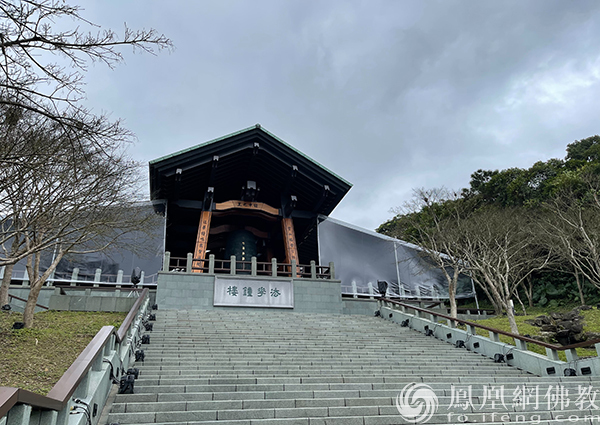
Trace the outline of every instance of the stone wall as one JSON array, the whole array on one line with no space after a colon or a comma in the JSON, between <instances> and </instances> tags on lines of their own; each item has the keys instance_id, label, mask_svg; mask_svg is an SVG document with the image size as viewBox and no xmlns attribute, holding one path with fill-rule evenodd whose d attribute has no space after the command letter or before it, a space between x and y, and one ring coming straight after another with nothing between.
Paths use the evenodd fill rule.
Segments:
<instances>
[{"instance_id":1,"label":"stone wall","mask_svg":"<svg viewBox=\"0 0 600 425\"><path fill-rule=\"evenodd\" d=\"M128 312L136 301L137 297L118 296L112 295L103 296L95 294L87 294L84 290L79 294L59 295L51 295L49 302L49 306L50 310L68 311L88 311L117 312Z\"/></svg>"},{"instance_id":2,"label":"stone wall","mask_svg":"<svg viewBox=\"0 0 600 425\"><path fill-rule=\"evenodd\" d=\"M343 298L343 314L358 315L374 316L375 312L379 309L377 299L359 298Z\"/></svg>"},{"instance_id":3,"label":"stone wall","mask_svg":"<svg viewBox=\"0 0 600 425\"><path fill-rule=\"evenodd\" d=\"M52 310L85 311L114 311L125 312L129 311L136 298L135 296L128 297L130 291L127 289L118 290L110 289L105 290L78 288L66 288L66 295L60 295L59 289L52 286L48 286L41 289L37 304L48 307ZM9 289L9 294L27 300L30 290L29 286L11 285ZM25 302L12 298L11 305L14 311L22 312L25 306ZM150 305L154 304L156 290L150 290ZM35 313L47 310L37 307Z\"/></svg>"},{"instance_id":4,"label":"stone wall","mask_svg":"<svg viewBox=\"0 0 600 425\"><path fill-rule=\"evenodd\" d=\"M9 294L27 300L30 290L29 286L11 285L9 288ZM42 305L47 307L51 296L54 292L54 287L43 287L40 292L38 299L37 304ZM25 306L25 302L15 299L11 300L11 305L15 311L22 312ZM46 310L36 307L35 312L44 311Z\"/></svg>"},{"instance_id":5,"label":"stone wall","mask_svg":"<svg viewBox=\"0 0 600 425\"><path fill-rule=\"evenodd\" d=\"M211 310L215 309L246 310L250 308L254 310L272 310L272 308L252 307L213 307L214 293L214 283L215 275L200 273L166 272L159 272L156 299L159 309L188 309ZM341 282L336 280L310 279L293 279L294 291L294 308L286 310L303 313L342 313ZM232 275L227 275L228 279L239 279L241 283L245 280L259 279L264 280L270 279L290 281L290 278L274 278L266 277L254 278L250 276Z\"/></svg>"}]
</instances>

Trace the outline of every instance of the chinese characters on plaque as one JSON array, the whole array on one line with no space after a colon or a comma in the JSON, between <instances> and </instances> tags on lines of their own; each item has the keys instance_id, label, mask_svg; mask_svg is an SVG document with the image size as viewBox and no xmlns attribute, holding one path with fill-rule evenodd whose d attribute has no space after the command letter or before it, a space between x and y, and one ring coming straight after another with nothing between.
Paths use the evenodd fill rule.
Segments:
<instances>
[{"instance_id":1,"label":"chinese characters on plaque","mask_svg":"<svg viewBox=\"0 0 600 425\"><path fill-rule=\"evenodd\" d=\"M245 280L222 278L216 277L214 287L214 306L221 306L262 307L285 308L293 308L293 281L252 279Z\"/></svg>"}]
</instances>

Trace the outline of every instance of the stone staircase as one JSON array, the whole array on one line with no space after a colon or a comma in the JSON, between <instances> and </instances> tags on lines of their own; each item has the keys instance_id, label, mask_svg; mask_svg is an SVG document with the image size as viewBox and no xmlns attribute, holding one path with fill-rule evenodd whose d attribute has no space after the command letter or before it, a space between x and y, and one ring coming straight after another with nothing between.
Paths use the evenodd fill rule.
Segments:
<instances>
[{"instance_id":1,"label":"stone staircase","mask_svg":"<svg viewBox=\"0 0 600 425\"><path fill-rule=\"evenodd\" d=\"M143 345L146 360L135 364L141 370L132 395L116 395L109 414L108 423L130 424L309 425L360 425L423 423L451 424L468 422L473 423L589 424L600 423L600 416L593 421L584 415L600 415L593 392L600 387L597 380L587 377L540 378L416 332L380 318L348 315L300 314L278 311L249 311L158 311L149 345ZM436 407L430 396L433 390L439 404L427 421L421 423L419 415L401 416L396 404L414 406L420 400L399 396L404 389L403 395L424 395L423 404ZM408 394L410 384L427 384L420 391ZM580 388L590 389L590 398L580 397ZM523 408L514 404L520 400L525 400ZM524 389L529 397L518 398Z\"/></svg>"}]
</instances>

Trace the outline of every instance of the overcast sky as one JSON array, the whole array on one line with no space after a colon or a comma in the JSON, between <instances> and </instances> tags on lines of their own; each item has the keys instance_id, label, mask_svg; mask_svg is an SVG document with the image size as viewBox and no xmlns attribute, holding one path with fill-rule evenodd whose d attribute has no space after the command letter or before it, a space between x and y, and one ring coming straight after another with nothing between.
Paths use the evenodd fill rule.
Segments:
<instances>
[{"instance_id":1,"label":"overcast sky","mask_svg":"<svg viewBox=\"0 0 600 425\"><path fill-rule=\"evenodd\" d=\"M531 166L535 161L564 156L566 144L600 133L600 1L424 1L275 0L271 1L82 0L83 16L103 27L121 31L124 23L135 29L152 27L174 40L175 52L154 55L125 53L126 62L112 71L101 65L91 66L87 76L87 105L98 112L110 112L113 118L122 118L139 139L132 152L137 159L145 162L258 123L355 185L331 216L372 230L393 215L389 210L411 198L411 188L444 186L455 189L468 186L470 174L476 170Z\"/></svg>"}]
</instances>

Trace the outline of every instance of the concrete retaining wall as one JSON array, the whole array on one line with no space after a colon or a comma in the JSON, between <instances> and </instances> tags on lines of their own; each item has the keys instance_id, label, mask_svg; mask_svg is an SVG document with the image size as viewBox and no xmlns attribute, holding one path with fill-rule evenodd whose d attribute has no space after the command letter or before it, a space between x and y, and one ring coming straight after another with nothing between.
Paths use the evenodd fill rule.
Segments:
<instances>
[{"instance_id":1,"label":"concrete retaining wall","mask_svg":"<svg viewBox=\"0 0 600 425\"><path fill-rule=\"evenodd\" d=\"M41 289L37 304L45 306L52 310L87 311L109 311L124 312L129 311L135 301L136 297L128 297L130 291L126 289L120 291L110 290L87 290L83 288L79 289L69 289L66 295L58 295L56 287L48 286ZM30 290L29 286L12 285L9 290L9 294L26 300ZM14 311L22 312L25 306L25 302L12 298L11 305ZM149 295L150 297L150 305L154 304L155 300L156 291L152 290ZM35 313L47 310L36 307Z\"/></svg>"},{"instance_id":2,"label":"concrete retaining wall","mask_svg":"<svg viewBox=\"0 0 600 425\"><path fill-rule=\"evenodd\" d=\"M9 289L9 294L19 297L26 300L28 297L30 290L29 286L11 285ZM45 306L48 306L50 297L54 292L54 287L43 287L40 292L38 299L37 304ZM11 305L15 311L23 311L26 303L19 300L14 299L11 301ZM36 307L35 312L44 311L46 310Z\"/></svg>"},{"instance_id":3,"label":"concrete retaining wall","mask_svg":"<svg viewBox=\"0 0 600 425\"><path fill-rule=\"evenodd\" d=\"M250 307L213 307L214 293L214 283L215 275L195 273L169 272L159 272L156 299L159 309L189 309L212 310L216 309L245 310L249 308L256 310L272 310L272 308ZM288 310L303 313L342 313L341 283L337 280L309 279L293 279L294 291L294 308ZM227 275L227 279L249 280L256 279L250 276ZM288 278L277 278L261 277L257 279L291 280Z\"/></svg>"},{"instance_id":4,"label":"concrete retaining wall","mask_svg":"<svg viewBox=\"0 0 600 425\"><path fill-rule=\"evenodd\" d=\"M343 303L343 314L373 316L378 309L378 304L377 300L373 300L365 298L343 298L342 305Z\"/></svg>"},{"instance_id":5,"label":"concrete retaining wall","mask_svg":"<svg viewBox=\"0 0 600 425\"><path fill-rule=\"evenodd\" d=\"M494 340L477 334L474 329L461 330L433 320L430 314L416 312L412 314L386 306L381 306L382 318L399 324L408 319L408 327L425 334L428 329L433 331L433 337L455 345L458 340L464 341L465 349L493 359L496 354L502 354L506 359L506 364L526 371L538 376L564 376L564 370L568 368L575 368L579 376L583 375L582 368L590 367L589 375L600 376L600 358L596 357L572 360L568 362L559 361L557 357L551 360L548 356L529 351L525 347L519 348L499 341L497 333ZM577 355L573 353L566 352L567 357ZM596 349L600 351L600 343ZM508 354L512 354L511 359L508 358Z\"/></svg>"},{"instance_id":6,"label":"concrete retaining wall","mask_svg":"<svg viewBox=\"0 0 600 425\"><path fill-rule=\"evenodd\" d=\"M122 297L111 295L112 296L87 295L83 290L81 294L65 295L51 295L49 305L50 310L69 311L91 311L114 312L129 312L138 297Z\"/></svg>"}]
</instances>

